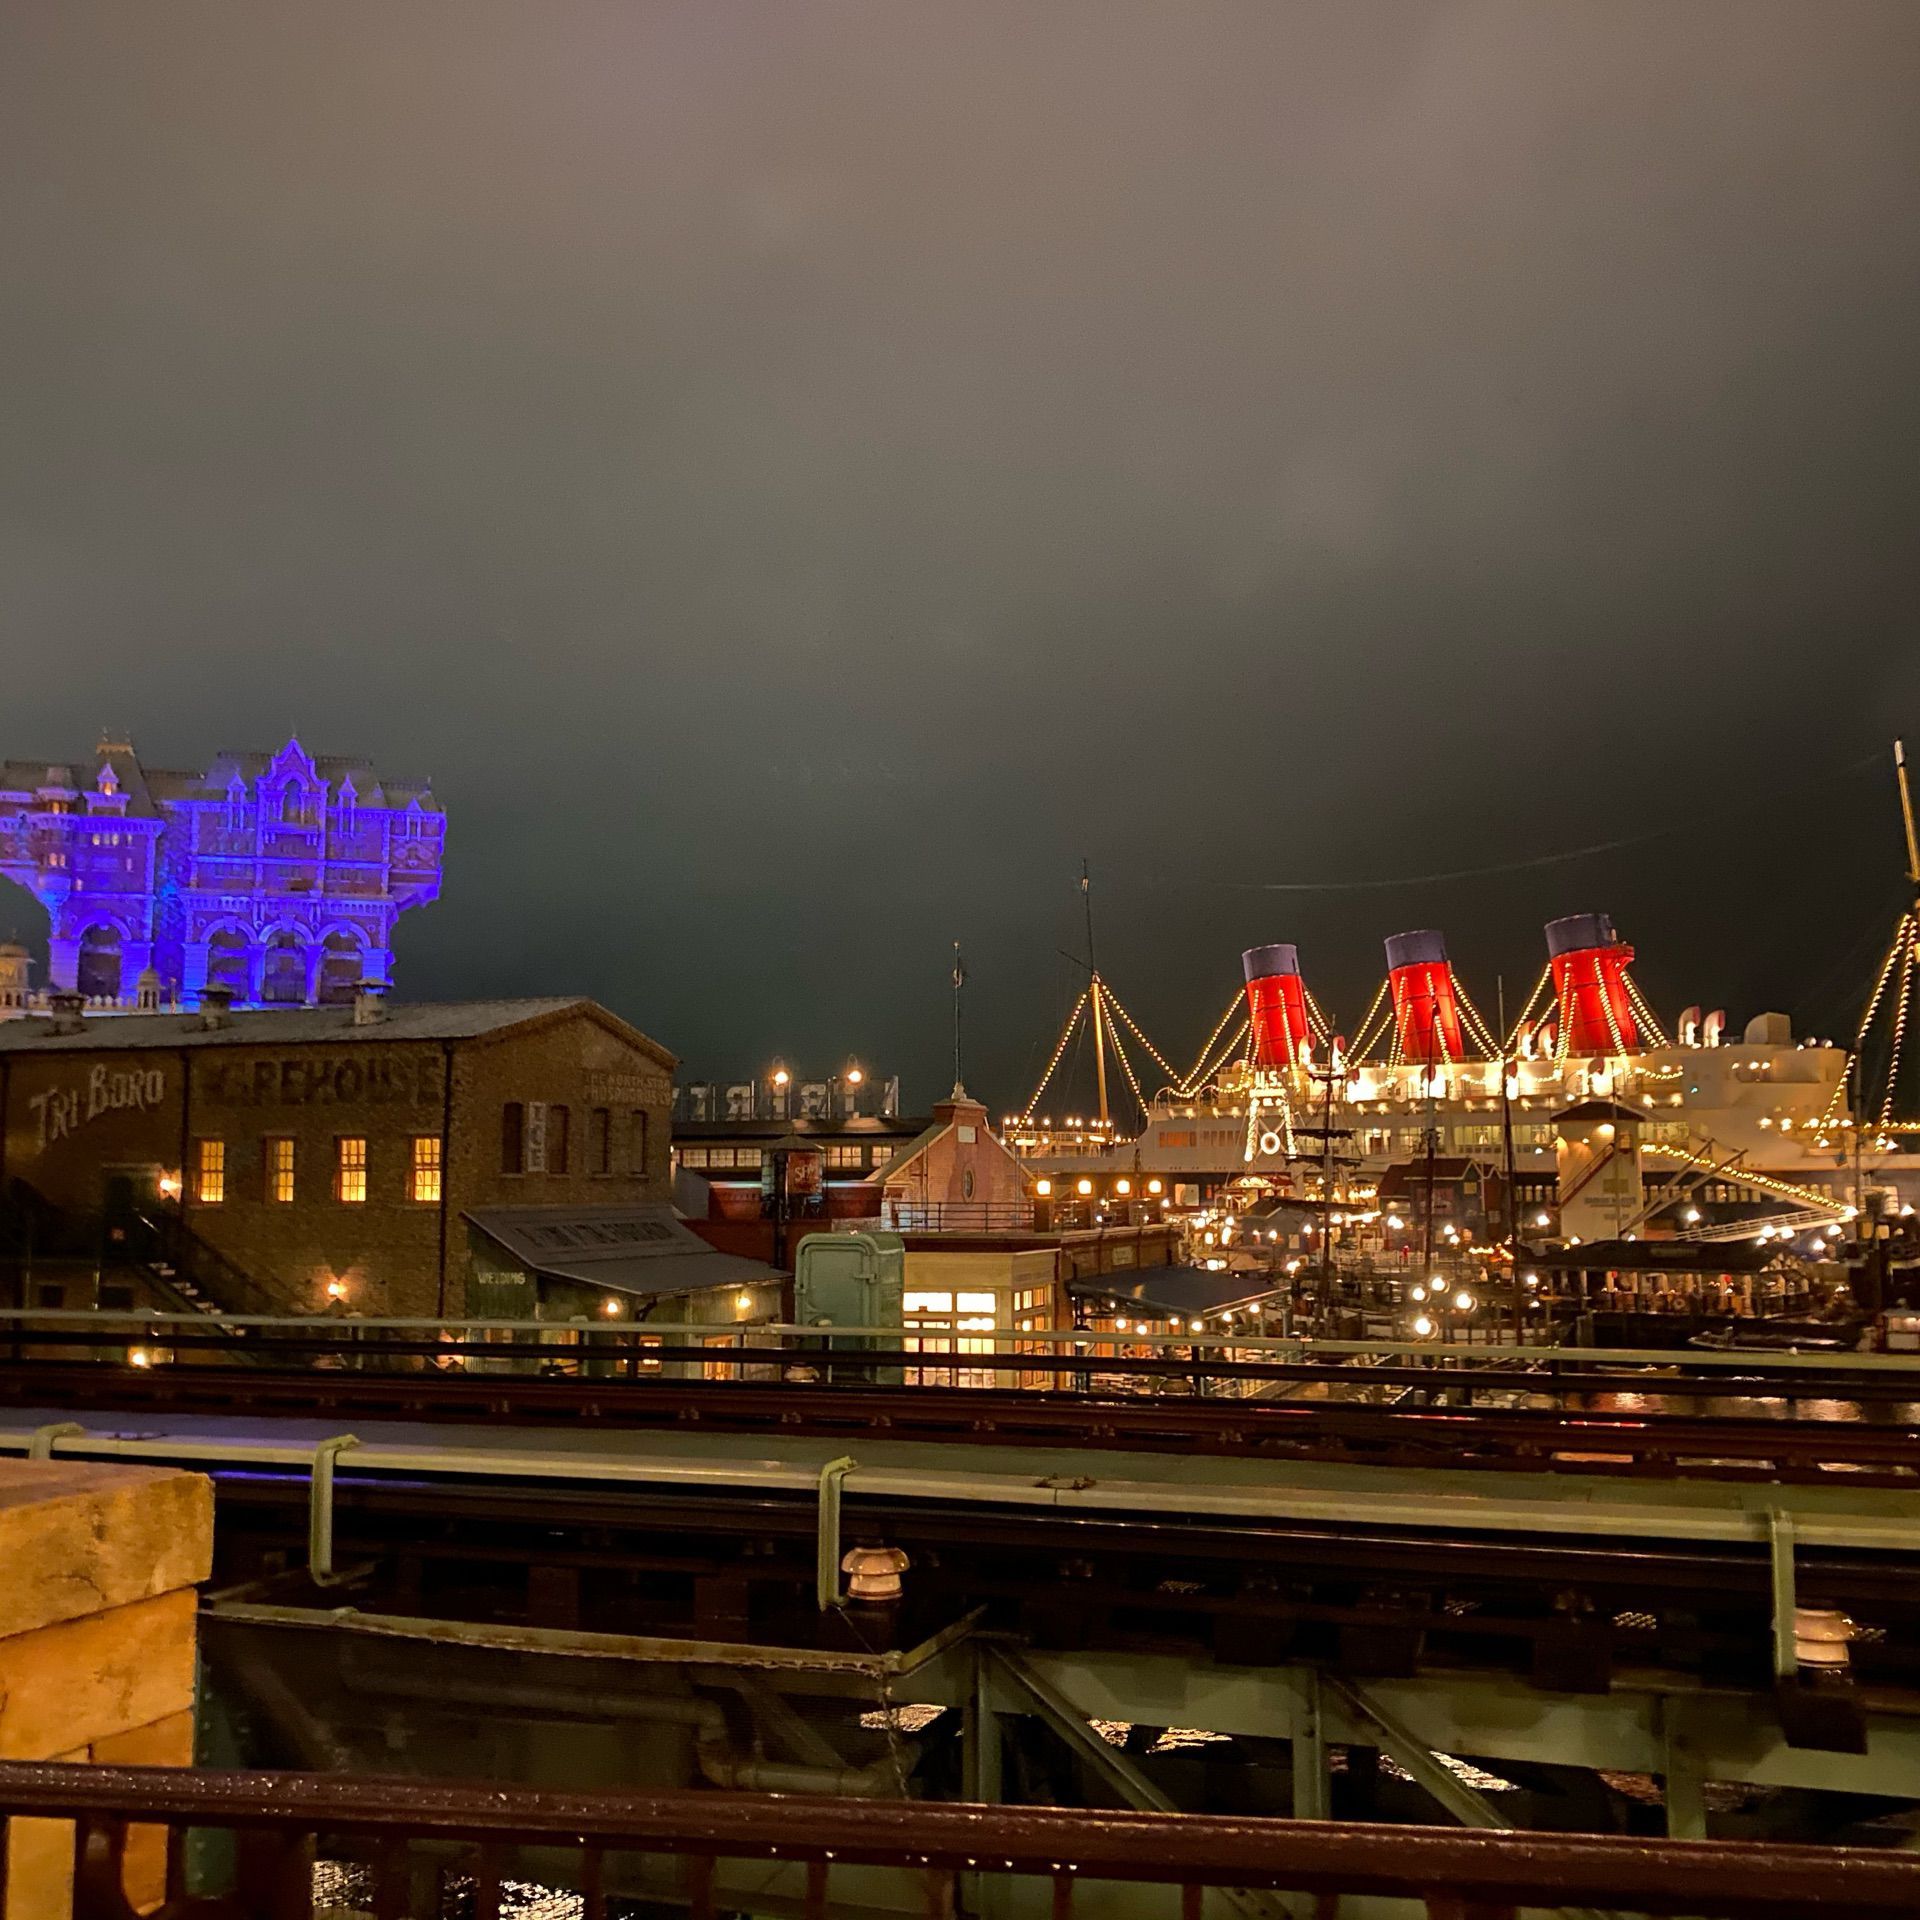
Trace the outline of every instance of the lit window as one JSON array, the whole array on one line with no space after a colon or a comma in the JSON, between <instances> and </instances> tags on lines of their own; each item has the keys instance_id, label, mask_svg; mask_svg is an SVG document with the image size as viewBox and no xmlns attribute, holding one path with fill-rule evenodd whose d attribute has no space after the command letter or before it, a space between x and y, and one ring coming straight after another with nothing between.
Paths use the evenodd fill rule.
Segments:
<instances>
[{"instance_id":1,"label":"lit window","mask_svg":"<svg viewBox=\"0 0 1920 1920\"><path fill-rule=\"evenodd\" d=\"M367 1198L368 1143L364 1136L340 1137L336 1142L335 1198L342 1203L363 1204Z\"/></svg>"},{"instance_id":2,"label":"lit window","mask_svg":"<svg viewBox=\"0 0 1920 1920\"><path fill-rule=\"evenodd\" d=\"M439 1136L417 1136L412 1139L409 1188L411 1200L420 1203L438 1203L442 1197L442 1142Z\"/></svg>"},{"instance_id":3,"label":"lit window","mask_svg":"<svg viewBox=\"0 0 1920 1920\"><path fill-rule=\"evenodd\" d=\"M270 1137L265 1143L266 1197L270 1203L289 1204L295 1200L295 1141L290 1137Z\"/></svg>"},{"instance_id":4,"label":"lit window","mask_svg":"<svg viewBox=\"0 0 1920 1920\"><path fill-rule=\"evenodd\" d=\"M218 1139L202 1139L195 1142L194 1183L194 1196L199 1205L223 1204L225 1196L225 1143Z\"/></svg>"}]
</instances>

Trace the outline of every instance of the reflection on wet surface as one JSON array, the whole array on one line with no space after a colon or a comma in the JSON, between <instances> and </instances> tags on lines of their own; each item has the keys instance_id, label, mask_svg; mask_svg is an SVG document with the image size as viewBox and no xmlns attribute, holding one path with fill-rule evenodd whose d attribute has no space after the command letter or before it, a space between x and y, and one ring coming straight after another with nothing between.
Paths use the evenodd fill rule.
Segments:
<instances>
[{"instance_id":1,"label":"reflection on wet surface","mask_svg":"<svg viewBox=\"0 0 1920 1920\"><path fill-rule=\"evenodd\" d=\"M1895 1428L1920 1423L1920 1403L1883 1401L1864 1402L1834 1397L1786 1397L1775 1394L1697 1394L1622 1390L1573 1396L1567 1403L1586 1411L1641 1415L1670 1415L1705 1418L1851 1423ZM1525 1404L1547 1407L1556 1403L1551 1397L1528 1395Z\"/></svg>"}]
</instances>

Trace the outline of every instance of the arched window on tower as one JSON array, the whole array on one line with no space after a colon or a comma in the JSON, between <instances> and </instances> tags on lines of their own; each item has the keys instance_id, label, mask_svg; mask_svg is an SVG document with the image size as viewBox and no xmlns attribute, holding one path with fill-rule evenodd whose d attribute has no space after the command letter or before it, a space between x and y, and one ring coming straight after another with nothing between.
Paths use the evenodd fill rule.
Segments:
<instances>
[{"instance_id":1,"label":"arched window on tower","mask_svg":"<svg viewBox=\"0 0 1920 1920\"><path fill-rule=\"evenodd\" d=\"M236 1001L245 999L248 992L248 943L245 935L236 928L217 928L208 938L208 962L206 980L208 985L226 989Z\"/></svg>"},{"instance_id":2,"label":"arched window on tower","mask_svg":"<svg viewBox=\"0 0 1920 1920\"><path fill-rule=\"evenodd\" d=\"M266 945L262 981L262 1001L270 1005L300 1005L306 1000L306 954L300 935L290 930L282 929L271 936Z\"/></svg>"},{"instance_id":3,"label":"arched window on tower","mask_svg":"<svg viewBox=\"0 0 1920 1920\"><path fill-rule=\"evenodd\" d=\"M117 928L107 925L95 925L82 934L78 957L76 983L78 991L90 999L118 999L121 991L122 963L121 936Z\"/></svg>"},{"instance_id":4,"label":"arched window on tower","mask_svg":"<svg viewBox=\"0 0 1920 1920\"><path fill-rule=\"evenodd\" d=\"M355 935L341 930L327 935L323 944L318 999L323 1005L351 1004L363 977L364 949Z\"/></svg>"}]
</instances>

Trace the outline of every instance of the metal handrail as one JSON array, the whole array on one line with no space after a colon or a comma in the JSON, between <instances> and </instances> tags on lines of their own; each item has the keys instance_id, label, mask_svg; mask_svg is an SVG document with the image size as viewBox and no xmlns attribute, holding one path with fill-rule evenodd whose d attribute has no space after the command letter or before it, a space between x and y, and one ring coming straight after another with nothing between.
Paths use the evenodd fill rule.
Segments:
<instances>
[{"instance_id":1,"label":"metal handrail","mask_svg":"<svg viewBox=\"0 0 1920 1920\"><path fill-rule=\"evenodd\" d=\"M687 1903L698 1920L715 1914L714 1864L726 1860L802 1867L804 1915L827 1914L831 1873L841 1864L902 1869L925 1883L928 1912L951 1911L959 1874L1040 1876L1053 1884L1055 1914L1071 1912L1081 1882L1121 1881L1183 1888L1183 1913L1199 1915L1204 1888L1271 1889L1412 1899L1433 1917L1594 1903L1618 1911L1773 1920L1802 1915L1906 1915L1920 1908L1920 1857L1892 1850L1156 1813L711 1792L585 1793L418 1779L34 1763L0 1763L0 1817L61 1818L77 1822L75 1920L126 1920L117 1872L129 1822L165 1825L175 1854L187 1828L227 1829L243 1836L237 1887L216 1900L177 1893L159 1911L169 1920L218 1914L265 1920L311 1911L310 1866L315 1850L350 1859L372 1852L381 1915L416 1914L408 1878L434 1854L474 1880L474 1910L484 1920L500 1913L500 1872L510 1850L527 1846L576 1851L587 1920L607 1914L606 1856L631 1852L681 1856Z\"/></svg>"},{"instance_id":2,"label":"metal handrail","mask_svg":"<svg viewBox=\"0 0 1920 1920\"><path fill-rule=\"evenodd\" d=\"M1920 1374L1920 1352L1771 1352L1577 1346L1553 1342L1500 1346L1444 1340L1324 1339L1308 1335L1253 1334L1234 1331L1164 1334L1069 1328L984 1327L951 1334L944 1328L904 1329L900 1326L819 1326L735 1320L648 1324L648 1334L668 1333L691 1342L727 1334L736 1340L838 1341L882 1337L962 1338L1007 1345L1040 1344L1077 1350L1133 1347L1228 1349L1279 1358L1407 1357L1524 1369L1551 1363L1761 1373L1770 1367L1794 1370ZM502 1331L537 1333L632 1331L640 1322L593 1320L584 1315L568 1320L481 1316L442 1317L204 1314L132 1309L104 1315L99 1310L0 1307L0 1324L29 1322L80 1327L110 1317L117 1325L134 1319L155 1327L212 1325L293 1333L331 1327L349 1333L408 1330L426 1333Z\"/></svg>"}]
</instances>

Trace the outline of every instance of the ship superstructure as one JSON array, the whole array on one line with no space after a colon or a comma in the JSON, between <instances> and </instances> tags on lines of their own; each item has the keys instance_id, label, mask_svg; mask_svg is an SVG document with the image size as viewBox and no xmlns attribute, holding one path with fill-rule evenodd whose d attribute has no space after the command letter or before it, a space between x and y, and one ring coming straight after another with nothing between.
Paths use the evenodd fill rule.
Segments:
<instances>
[{"instance_id":1,"label":"ship superstructure","mask_svg":"<svg viewBox=\"0 0 1920 1920\"><path fill-rule=\"evenodd\" d=\"M1457 980L1439 931L1419 929L1386 940L1386 973L1352 1044L1325 1029L1292 945L1253 948L1242 958L1247 982L1235 1048L1198 1083L1166 1086L1149 1101L1138 1133L1031 1115L1014 1118L1011 1135L1024 1155L1060 1172L1110 1164L1115 1156L1175 1181L1260 1175L1283 1191L1311 1191L1317 1183L1315 1156L1297 1136L1303 1124L1344 1136L1346 1156L1370 1174L1428 1152L1500 1163L1510 1129L1516 1169L1552 1173L1565 1136L1555 1117L1596 1099L1633 1112L1640 1155L1655 1164L1780 1188L1782 1199L1847 1200L1863 1153L1880 1169L1903 1143L1881 1128L1856 1129L1846 1103L1847 1048L1794 1036L1784 1014L1761 1013L1733 1037L1722 1014L1687 1009L1673 1035L1664 1030L1631 977L1633 952L1604 913L1583 913L1549 923L1543 980L1502 1041Z\"/></svg>"},{"instance_id":2,"label":"ship superstructure","mask_svg":"<svg viewBox=\"0 0 1920 1920\"><path fill-rule=\"evenodd\" d=\"M1912 905L1900 915L1849 1045L1794 1034L1786 1013L1764 1011L1731 1028L1724 1011L1687 1006L1668 1030L1633 978L1634 950L1604 911L1573 912L1546 923L1544 964L1524 1004L1490 1023L1457 976L1440 930L1419 927L1385 939L1385 971L1350 1039L1337 1031L1313 993L1297 945L1273 942L1243 953L1244 993L1229 1004L1186 1074L1175 1072L1096 970L1065 1025L1033 1097L1004 1131L1038 1176L1069 1175L1079 1196L1144 1191L1197 1204L1227 1186L1365 1209L1389 1169L1442 1160L1499 1181L1533 1211L1525 1226L1573 1238L1575 1226L1630 1239L1643 1232L1705 1238L1751 1230L1759 1208L1785 1233L1920 1207L1920 1119L1899 1117L1906 1030L1920 987L1920 851L1902 746L1893 755ZM1093 1045L1100 1097L1093 1115L1044 1112L1075 1039ZM1121 1125L1109 1107L1106 1049L1113 1051L1138 1124ZM1125 1039L1165 1075L1146 1096ZM1740 1202L1740 1220L1710 1217L1720 1202Z\"/></svg>"}]
</instances>

